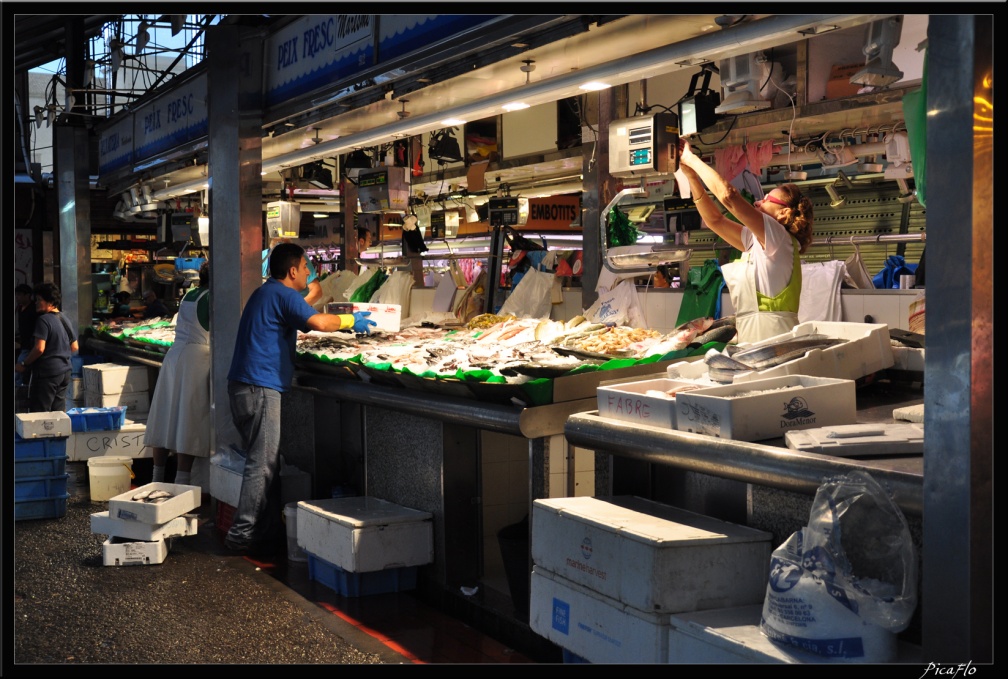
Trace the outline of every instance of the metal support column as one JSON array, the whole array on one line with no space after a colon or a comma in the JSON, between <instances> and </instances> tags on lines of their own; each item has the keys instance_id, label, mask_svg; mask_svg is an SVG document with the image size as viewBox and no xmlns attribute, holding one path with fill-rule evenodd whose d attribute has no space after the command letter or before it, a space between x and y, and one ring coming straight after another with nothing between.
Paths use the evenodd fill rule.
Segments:
<instances>
[{"instance_id":1,"label":"metal support column","mask_svg":"<svg viewBox=\"0 0 1008 679\"><path fill-rule=\"evenodd\" d=\"M263 35L256 30L232 25L220 25L207 28L209 150L208 154L211 227L211 376L211 398L215 447L241 441L232 423L227 393L227 376L233 354L234 340L245 301L262 282L261 255L263 247L262 184L262 65Z\"/></svg>"},{"instance_id":2,"label":"metal support column","mask_svg":"<svg viewBox=\"0 0 1008 679\"><path fill-rule=\"evenodd\" d=\"M928 284L942 293L930 297L926 323L925 412L922 589L922 644L930 661L945 663L993 663L992 613L992 541L993 453L992 449L993 301L993 102L992 19L990 15L932 16L928 29L926 162L927 166L928 238L939 257L928 258Z\"/></svg>"}]
</instances>

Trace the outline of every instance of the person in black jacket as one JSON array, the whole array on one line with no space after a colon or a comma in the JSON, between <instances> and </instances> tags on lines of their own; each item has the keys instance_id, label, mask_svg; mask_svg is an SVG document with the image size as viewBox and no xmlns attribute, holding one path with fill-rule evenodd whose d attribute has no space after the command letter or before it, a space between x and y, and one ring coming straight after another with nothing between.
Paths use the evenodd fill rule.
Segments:
<instances>
[{"instance_id":1,"label":"person in black jacket","mask_svg":"<svg viewBox=\"0 0 1008 679\"><path fill-rule=\"evenodd\" d=\"M60 313L61 292L55 284L46 282L35 287L34 294L38 316L33 335L34 345L25 359L16 362L15 372L22 373L30 366L32 372L29 393L29 411L34 412L65 411L65 396L71 380L71 356L79 350L77 334L72 324Z\"/></svg>"},{"instance_id":2,"label":"person in black jacket","mask_svg":"<svg viewBox=\"0 0 1008 679\"><path fill-rule=\"evenodd\" d=\"M149 289L144 294L143 298L146 305L143 315L144 319L150 319L164 317L171 315L164 303L159 299L153 290Z\"/></svg>"}]
</instances>

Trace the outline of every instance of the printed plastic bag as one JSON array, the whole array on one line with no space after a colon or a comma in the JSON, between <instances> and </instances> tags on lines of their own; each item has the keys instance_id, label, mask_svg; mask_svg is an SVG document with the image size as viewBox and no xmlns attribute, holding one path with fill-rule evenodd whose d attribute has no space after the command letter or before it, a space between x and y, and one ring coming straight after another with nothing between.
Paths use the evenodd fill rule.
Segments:
<instances>
[{"instance_id":1,"label":"printed plastic bag","mask_svg":"<svg viewBox=\"0 0 1008 679\"><path fill-rule=\"evenodd\" d=\"M506 316L510 314L520 318L548 318L550 313L554 275L530 268L502 305L498 315Z\"/></svg>"},{"instance_id":2,"label":"printed plastic bag","mask_svg":"<svg viewBox=\"0 0 1008 679\"><path fill-rule=\"evenodd\" d=\"M632 280L625 280L606 292L600 292L596 302L582 314L591 322L640 328L647 327L636 287Z\"/></svg>"},{"instance_id":3,"label":"printed plastic bag","mask_svg":"<svg viewBox=\"0 0 1008 679\"><path fill-rule=\"evenodd\" d=\"M817 490L807 526L796 532L772 553L768 585L760 626L762 632L773 641L842 662L892 662L896 655L896 633L906 628L917 605L918 563L908 526L901 512L870 474L859 470L827 481Z\"/></svg>"}]
</instances>

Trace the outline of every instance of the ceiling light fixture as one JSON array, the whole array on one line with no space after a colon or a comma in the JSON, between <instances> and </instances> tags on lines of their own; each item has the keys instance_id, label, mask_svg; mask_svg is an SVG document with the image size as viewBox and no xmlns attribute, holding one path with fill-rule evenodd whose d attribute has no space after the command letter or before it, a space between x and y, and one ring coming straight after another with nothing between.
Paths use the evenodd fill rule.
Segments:
<instances>
[{"instance_id":1,"label":"ceiling light fixture","mask_svg":"<svg viewBox=\"0 0 1008 679\"><path fill-rule=\"evenodd\" d=\"M899 44L902 30L902 16L895 16L885 19L871 22L867 30L867 38L862 50L866 58L865 67L850 77L849 83L866 86L885 87L903 78L903 73L892 62L893 49Z\"/></svg>"}]
</instances>

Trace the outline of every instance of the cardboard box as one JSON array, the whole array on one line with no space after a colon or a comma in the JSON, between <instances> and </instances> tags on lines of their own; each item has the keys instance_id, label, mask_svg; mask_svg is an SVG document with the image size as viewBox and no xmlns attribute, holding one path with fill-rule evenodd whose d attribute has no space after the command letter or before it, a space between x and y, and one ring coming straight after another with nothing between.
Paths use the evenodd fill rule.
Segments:
<instances>
[{"instance_id":1,"label":"cardboard box","mask_svg":"<svg viewBox=\"0 0 1008 679\"><path fill-rule=\"evenodd\" d=\"M103 558L103 564L107 566L127 566L160 564L164 562L169 550L168 542L162 538L154 541L133 541L111 536L103 544L102 550Z\"/></svg>"},{"instance_id":2,"label":"cardboard box","mask_svg":"<svg viewBox=\"0 0 1008 679\"><path fill-rule=\"evenodd\" d=\"M364 496L302 501L297 504L297 544L307 552L351 573L366 572L428 564L433 561L433 530L431 513L404 507L376 498Z\"/></svg>"},{"instance_id":3,"label":"cardboard box","mask_svg":"<svg viewBox=\"0 0 1008 679\"><path fill-rule=\"evenodd\" d=\"M597 390L598 412L601 417L675 429L676 425L675 397L665 393L673 390L698 388L698 385L688 381L663 378L633 381L602 382Z\"/></svg>"},{"instance_id":4,"label":"cardboard box","mask_svg":"<svg viewBox=\"0 0 1008 679\"><path fill-rule=\"evenodd\" d=\"M242 459L241 466L228 467L221 464L218 456L211 457L209 480L209 494L217 500L233 507L237 507L240 496L240 492L242 484L244 464Z\"/></svg>"},{"instance_id":5,"label":"cardboard box","mask_svg":"<svg viewBox=\"0 0 1008 679\"><path fill-rule=\"evenodd\" d=\"M641 611L674 612L763 602L771 553L771 534L637 497L618 496L601 498L585 497L540 499L533 502L531 552L534 565Z\"/></svg>"},{"instance_id":6,"label":"cardboard box","mask_svg":"<svg viewBox=\"0 0 1008 679\"><path fill-rule=\"evenodd\" d=\"M353 312L362 311L366 311L370 312L369 320L374 320L376 323L375 329L381 330L387 332L397 332L400 330L401 312L401 305L392 304L353 303Z\"/></svg>"},{"instance_id":7,"label":"cardboard box","mask_svg":"<svg viewBox=\"0 0 1008 679\"><path fill-rule=\"evenodd\" d=\"M806 335L819 334L848 341L823 349L812 349L800 358L760 371L744 372L734 377L733 383L786 375L805 375L830 378L855 380L893 366L894 360L888 325L846 322L809 321L798 325L789 332L773 339L798 338Z\"/></svg>"},{"instance_id":8,"label":"cardboard box","mask_svg":"<svg viewBox=\"0 0 1008 679\"><path fill-rule=\"evenodd\" d=\"M194 514L187 514L176 517L163 524L149 524L136 521L112 518L107 511L90 514L91 533L102 534L126 540L135 540L151 542L178 536L189 536L198 534L198 516Z\"/></svg>"},{"instance_id":9,"label":"cardboard box","mask_svg":"<svg viewBox=\"0 0 1008 679\"><path fill-rule=\"evenodd\" d=\"M856 423L856 406L855 385L853 380L812 377L804 375L787 375L684 392L677 397L677 429L733 440L756 441L783 437L787 431Z\"/></svg>"},{"instance_id":10,"label":"cardboard box","mask_svg":"<svg viewBox=\"0 0 1008 679\"><path fill-rule=\"evenodd\" d=\"M15 413L15 428L16 434L24 439L68 437L72 434L72 426L70 418L66 412L58 411L47 412Z\"/></svg>"},{"instance_id":11,"label":"cardboard box","mask_svg":"<svg viewBox=\"0 0 1008 679\"><path fill-rule=\"evenodd\" d=\"M148 371L147 366L124 365L109 363L96 364L83 366L83 375L85 391L95 394L116 394L124 392L145 392L149 390Z\"/></svg>"},{"instance_id":12,"label":"cardboard box","mask_svg":"<svg viewBox=\"0 0 1008 679\"><path fill-rule=\"evenodd\" d=\"M128 412L148 413L150 408L150 396L147 391L129 392L122 392L114 394L102 394L85 390L85 406L90 407L107 407L122 406L126 407Z\"/></svg>"},{"instance_id":13,"label":"cardboard box","mask_svg":"<svg viewBox=\"0 0 1008 679\"><path fill-rule=\"evenodd\" d=\"M592 663L628 664L637 663L664 663L668 655L669 614L638 610L545 570L538 566L533 566L530 584L530 626L533 631L559 646Z\"/></svg>"},{"instance_id":14,"label":"cardboard box","mask_svg":"<svg viewBox=\"0 0 1008 679\"><path fill-rule=\"evenodd\" d=\"M855 63L851 64L841 64L832 66L829 78L826 84L825 95L825 99L833 99L856 95L862 85L850 83L850 78L865 67L865 63Z\"/></svg>"},{"instance_id":15,"label":"cardboard box","mask_svg":"<svg viewBox=\"0 0 1008 679\"><path fill-rule=\"evenodd\" d=\"M134 458L147 458L152 457L152 450L144 445L146 427L143 423L127 422L121 429L78 432L71 435L68 440L67 454L70 461L83 461L92 457L109 455L124 456Z\"/></svg>"},{"instance_id":16,"label":"cardboard box","mask_svg":"<svg viewBox=\"0 0 1008 679\"><path fill-rule=\"evenodd\" d=\"M109 516L117 519L137 521L156 525L163 524L174 518L190 512L201 505L201 488L196 486L158 482L154 482L126 492L109 499ZM132 499L147 491L166 491L173 496L162 502L152 503Z\"/></svg>"}]
</instances>

